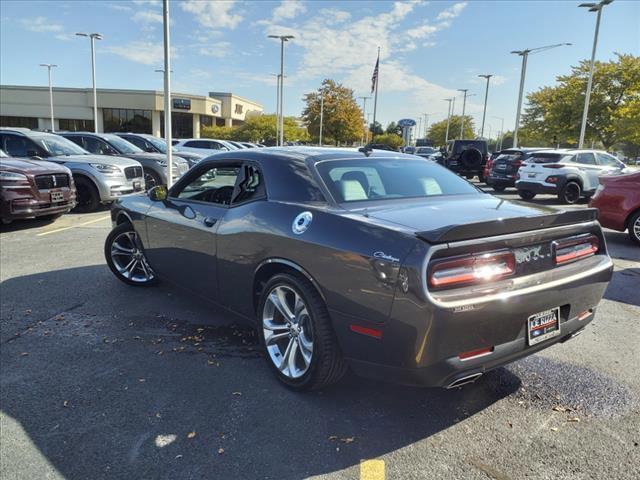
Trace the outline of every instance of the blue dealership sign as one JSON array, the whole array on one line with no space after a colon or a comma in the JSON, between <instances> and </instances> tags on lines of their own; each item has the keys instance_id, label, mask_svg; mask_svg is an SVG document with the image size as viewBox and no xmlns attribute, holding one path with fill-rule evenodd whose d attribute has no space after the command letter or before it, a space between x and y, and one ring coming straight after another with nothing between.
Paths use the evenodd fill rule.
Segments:
<instances>
[{"instance_id":1,"label":"blue dealership sign","mask_svg":"<svg viewBox=\"0 0 640 480\"><path fill-rule=\"evenodd\" d=\"M415 120L411 119L402 119L398 121L398 126L402 128L412 127L416 126L416 124Z\"/></svg>"}]
</instances>

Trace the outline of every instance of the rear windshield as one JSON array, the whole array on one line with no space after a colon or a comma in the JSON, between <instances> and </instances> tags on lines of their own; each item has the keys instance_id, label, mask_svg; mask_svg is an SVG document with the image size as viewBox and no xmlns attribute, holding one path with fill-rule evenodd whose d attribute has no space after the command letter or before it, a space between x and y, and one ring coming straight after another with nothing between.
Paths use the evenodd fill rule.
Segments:
<instances>
[{"instance_id":1,"label":"rear windshield","mask_svg":"<svg viewBox=\"0 0 640 480\"><path fill-rule=\"evenodd\" d=\"M534 163L554 163L558 162L567 161L574 156L570 154L556 153L536 153L532 154L528 161Z\"/></svg>"},{"instance_id":2,"label":"rear windshield","mask_svg":"<svg viewBox=\"0 0 640 480\"><path fill-rule=\"evenodd\" d=\"M144 151L131 143L113 134L106 134L103 138L109 142L113 148L115 148L119 153L124 154L130 154L141 153Z\"/></svg>"},{"instance_id":3,"label":"rear windshield","mask_svg":"<svg viewBox=\"0 0 640 480\"><path fill-rule=\"evenodd\" d=\"M418 154L432 154L437 152L437 150L435 148L431 147L420 147L416 149L415 153Z\"/></svg>"},{"instance_id":4,"label":"rear windshield","mask_svg":"<svg viewBox=\"0 0 640 480\"><path fill-rule=\"evenodd\" d=\"M338 203L375 200L387 200L418 197L429 197L446 195L479 194L478 190L470 184L445 168L427 160L403 160L373 158L365 159L323 161L316 163L316 169L330 192Z\"/></svg>"},{"instance_id":5,"label":"rear windshield","mask_svg":"<svg viewBox=\"0 0 640 480\"><path fill-rule=\"evenodd\" d=\"M459 154L464 151L470 149L474 148L478 150L483 153L487 153L487 146L486 142L482 141L455 141L453 147L453 154Z\"/></svg>"}]
</instances>

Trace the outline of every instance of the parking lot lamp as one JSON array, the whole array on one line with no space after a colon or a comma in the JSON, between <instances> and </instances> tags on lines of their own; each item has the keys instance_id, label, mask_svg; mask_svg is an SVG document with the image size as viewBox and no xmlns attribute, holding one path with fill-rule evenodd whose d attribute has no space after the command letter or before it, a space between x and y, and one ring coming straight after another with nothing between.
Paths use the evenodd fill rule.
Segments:
<instances>
[{"instance_id":1,"label":"parking lot lamp","mask_svg":"<svg viewBox=\"0 0 640 480\"><path fill-rule=\"evenodd\" d=\"M41 67L47 67L48 71L48 82L49 90L50 110L51 132L55 132L54 119L53 101L52 88L52 80L51 69L58 66L54 64L40 64Z\"/></svg>"},{"instance_id":2,"label":"parking lot lamp","mask_svg":"<svg viewBox=\"0 0 640 480\"><path fill-rule=\"evenodd\" d=\"M447 124L445 136L445 147L447 146L449 133L450 123L452 112L452 103L455 99L453 98L449 98L451 99L443 99L448 102L448 107Z\"/></svg>"},{"instance_id":3,"label":"parking lot lamp","mask_svg":"<svg viewBox=\"0 0 640 480\"><path fill-rule=\"evenodd\" d=\"M498 149L498 137L496 140L496 148L499 152L502 148L502 139L504 135L504 117L499 117L495 116L491 118L500 119L501 121L501 125L499 138L500 144L500 145Z\"/></svg>"},{"instance_id":4,"label":"parking lot lamp","mask_svg":"<svg viewBox=\"0 0 640 480\"><path fill-rule=\"evenodd\" d=\"M322 146L323 123L324 103L324 93L325 92L321 91L321 98L320 113L320 117L319 138L319 146Z\"/></svg>"},{"instance_id":5,"label":"parking lot lamp","mask_svg":"<svg viewBox=\"0 0 640 480\"><path fill-rule=\"evenodd\" d=\"M482 139L484 136L484 130L486 114L488 94L490 78L494 75L491 74L481 74L477 76L486 79L486 84L484 104L482 122L480 136Z\"/></svg>"},{"instance_id":6,"label":"parking lot lamp","mask_svg":"<svg viewBox=\"0 0 640 480\"><path fill-rule=\"evenodd\" d=\"M466 105L466 101L468 89L458 89L458 91L463 92L464 96L463 101L462 115L461 119L460 132L460 140L464 139L464 120Z\"/></svg>"},{"instance_id":7,"label":"parking lot lamp","mask_svg":"<svg viewBox=\"0 0 640 480\"><path fill-rule=\"evenodd\" d=\"M279 106L280 111L279 120L280 124L279 129L279 134L280 136L277 142L280 146L284 145L284 126L283 103L283 95L284 73L284 44L295 37L292 35L268 35L268 38L279 39L281 43L280 62L280 89Z\"/></svg>"},{"instance_id":8,"label":"parking lot lamp","mask_svg":"<svg viewBox=\"0 0 640 480\"><path fill-rule=\"evenodd\" d=\"M167 147L167 187L170 189L173 183L173 177L172 132L171 90L170 86L171 74L170 47L170 33L169 4L169 0L163 0L163 17L164 63L164 98L165 140Z\"/></svg>"},{"instance_id":9,"label":"parking lot lamp","mask_svg":"<svg viewBox=\"0 0 640 480\"><path fill-rule=\"evenodd\" d=\"M600 24L602 12L604 6L609 4L614 0L602 0L598 3L584 3L579 5L579 7L584 7L589 9L588 12L597 12L596 24L589 73L583 113L579 141L578 148L583 148L583 146L586 130L586 125L588 114L590 97L591 93L594 68L594 64L598 38Z\"/></svg>"},{"instance_id":10,"label":"parking lot lamp","mask_svg":"<svg viewBox=\"0 0 640 480\"><path fill-rule=\"evenodd\" d=\"M511 148L517 148L518 144L518 131L519 127L523 93L526 73L527 62L529 54L535 53L563 46L571 45L571 43L560 43L562 44L557 44L534 48L535 49L526 49L518 51L511 51L510 53L522 56L522 62L520 83L516 115L516 122L514 130L513 144Z\"/></svg>"},{"instance_id":11,"label":"parking lot lamp","mask_svg":"<svg viewBox=\"0 0 640 480\"><path fill-rule=\"evenodd\" d=\"M100 40L103 38L101 34L97 33L86 33L80 32L75 34L78 36L90 38L91 48L92 76L93 99L94 119L94 132L98 134L97 92L96 87L96 78L95 55L95 40Z\"/></svg>"},{"instance_id":12,"label":"parking lot lamp","mask_svg":"<svg viewBox=\"0 0 640 480\"><path fill-rule=\"evenodd\" d=\"M357 98L364 100L363 101L363 110L362 108L363 114L363 123L366 123L366 101L372 97L368 96L361 96ZM366 132L366 128L364 132L363 130L362 141L361 143L364 143L365 135L366 133L366 139L368 142L368 135Z\"/></svg>"}]
</instances>

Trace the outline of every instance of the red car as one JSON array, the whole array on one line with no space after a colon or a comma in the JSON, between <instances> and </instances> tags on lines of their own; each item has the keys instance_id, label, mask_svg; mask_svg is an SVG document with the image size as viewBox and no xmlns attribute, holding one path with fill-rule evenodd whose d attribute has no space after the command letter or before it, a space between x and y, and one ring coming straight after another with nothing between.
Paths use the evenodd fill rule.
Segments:
<instances>
[{"instance_id":1,"label":"red car","mask_svg":"<svg viewBox=\"0 0 640 480\"><path fill-rule=\"evenodd\" d=\"M603 176L599 178L599 185L590 202L590 206L598 209L600 223L604 227L620 231L628 230L628 234L633 241L640 245L640 172L611 176Z\"/></svg>"}]
</instances>

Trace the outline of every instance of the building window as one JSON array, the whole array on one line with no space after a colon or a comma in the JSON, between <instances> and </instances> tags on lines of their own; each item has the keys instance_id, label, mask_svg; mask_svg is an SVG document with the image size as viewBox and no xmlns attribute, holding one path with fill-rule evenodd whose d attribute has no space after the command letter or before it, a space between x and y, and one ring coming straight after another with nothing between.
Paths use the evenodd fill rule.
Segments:
<instances>
[{"instance_id":1,"label":"building window","mask_svg":"<svg viewBox=\"0 0 640 480\"><path fill-rule=\"evenodd\" d=\"M243 105L241 104L235 104L235 114L242 114L243 112Z\"/></svg>"},{"instance_id":2,"label":"building window","mask_svg":"<svg viewBox=\"0 0 640 480\"><path fill-rule=\"evenodd\" d=\"M5 127L19 127L33 129L38 129L38 119L34 117L27 117L5 116L0 116L0 126Z\"/></svg>"},{"instance_id":3,"label":"building window","mask_svg":"<svg viewBox=\"0 0 640 480\"><path fill-rule=\"evenodd\" d=\"M208 127L212 127L214 124L214 120L212 116L204 115L200 115L200 123L201 133L204 128Z\"/></svg>"},{"instance_id":4,"label":"building window","mask_svg":"<svg viewBox=\"0 0 640 480\"><path fill-rule=\"evenodd\" d=\"M151 110L123 109L103 108L104 132L122 132L143 133L152 134L152 114Z\"/></svg>"},{"instance_id":5,"label":"building window","mask_svg":"<svg viewBox=\"0 0 640 480\"><path fill-rule=\"evenodd\" d=\"M172 112L172 138L192 138L194 133L193 130L193 117L192 113ZM161 136L164 137L164 115L161 115L161 120L160 124L161 130Z\"/></svg>"},{"instance_id":6,"label":"building window","mask_svg":"<svg viewBox=\"0 0 640 480\"><path fill-rule=\"evenodd\" d=\"M85 131L94 132L94 120L72 119L59 119L59 130L64 131Z\"/></svg>"}]
</instances>

